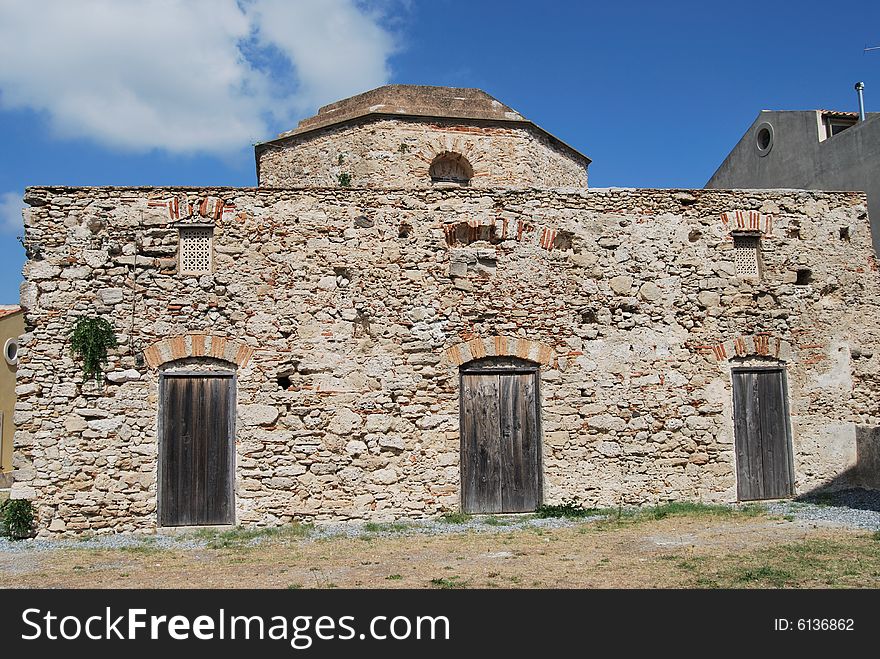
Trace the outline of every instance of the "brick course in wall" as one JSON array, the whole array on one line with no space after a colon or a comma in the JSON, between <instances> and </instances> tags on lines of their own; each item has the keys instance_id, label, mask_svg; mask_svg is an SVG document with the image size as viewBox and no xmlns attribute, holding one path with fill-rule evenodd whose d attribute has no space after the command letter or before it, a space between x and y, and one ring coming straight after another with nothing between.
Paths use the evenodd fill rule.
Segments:
<instances>
[{"instance_id":1,"label":"brick course in wall","mask_svg":"<svg viewBox=\"0 0 880 659\"><path fill-rule=\"evenodd\" d=\"M626 505L677 499L730 502L736 499L730 367L740 363L784 363L788 374L797 491L852 484L856 426L880 424L875 383L880 372L879 288L863 194L796 191L648 190L621 189L574 192L480 189L30 188L26 191L26 238L43 256L26 264L22 296L28 330L20 344L14 496L33 499L42 534L156 528L158 374L168 369L221 367L237 372L236 522L265 525L301 520L377 519L430 516L459 507L458 365L492 354L524 357L540 364L544 499L552 503L575 497L588 505ZM74 318L97 314L113 322L121 345L111 352L105 381L84 383L64 337ZM178 225L187 221L213 224L214 272L197 276L177 274ZM730 233L739 217L761 235L762 280L736 277Z\"/></svg>"}]
</instances>

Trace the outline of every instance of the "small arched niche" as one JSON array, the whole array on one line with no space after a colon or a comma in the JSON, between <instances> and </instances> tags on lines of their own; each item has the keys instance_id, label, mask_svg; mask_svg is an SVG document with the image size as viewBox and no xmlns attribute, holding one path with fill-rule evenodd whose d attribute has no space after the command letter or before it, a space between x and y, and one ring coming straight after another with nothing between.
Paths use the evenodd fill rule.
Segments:
<instances>
[{"instance_id":1,"label":"small arched niche","mask_svg":"<svg viewBox=\"0 0 880 659\"><path fill-rule=\"evenodd\" d=\"M461 186L468 186L474 174L472 166L462 154L454 152L443 152L435 157L431 163L429 173L432 183L455 183Z\"/></svg>"}]
</instances>

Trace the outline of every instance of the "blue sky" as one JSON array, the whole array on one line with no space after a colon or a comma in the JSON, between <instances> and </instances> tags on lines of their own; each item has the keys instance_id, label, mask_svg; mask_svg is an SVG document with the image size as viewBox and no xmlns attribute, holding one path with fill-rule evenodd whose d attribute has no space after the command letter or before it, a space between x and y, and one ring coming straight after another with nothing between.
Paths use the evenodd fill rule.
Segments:
<instances>
[{"instance_id":1,"label":"blue sky","mask_svg":"<svg viewBox=\"0 0 880 659\"><path fill-rule=\"evenodd\" d=\"M252 144L291 128L321 105L389 82L480 87L592 158L590 187L702 187L761 109L857 109L853 82L864 80L867 110L880 110L880 50L864 54L865 46L880 45L880 2L857 0L839 10L828 2L591 1L339 0L0 0L0 303L16 303L24 254L15 237L21 234L20 197L26 185L255 185Z\"/></svg>"}]
</instances>

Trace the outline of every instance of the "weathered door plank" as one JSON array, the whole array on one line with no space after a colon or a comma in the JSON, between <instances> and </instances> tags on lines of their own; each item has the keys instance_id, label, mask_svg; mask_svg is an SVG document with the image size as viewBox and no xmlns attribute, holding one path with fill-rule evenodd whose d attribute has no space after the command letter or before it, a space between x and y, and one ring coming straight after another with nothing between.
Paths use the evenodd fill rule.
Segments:
<instances>
[{"instance_id":1,"label":"weathered door plank","mask_svg":"<svg viewBox=\"0 0 880 659\"><path fill-rule=\"evenodd\" d=\"M522 504L522 511L533 511L541 504L542 480L540 446L539 438L540 434L538 390L537 373L517 376L520 381L520 417L522 421L522 445L524 496Z\"/></svg>"},{"instance_id":2,"label":"weathered door plank","mask_svg":"<svg viewBox=\"0 0 880 659\"><path fill-rule=\"evenodd\" d=\"M737 492L739 500L755 500L777 498L788 496L793 493L791 445L788 428L789 421L785 397L784 375L781 370L773 369L738 370L732 373L734 396L734 426L737 467Z\"/></svg>"},{"instance_id":3,"label":"weathered door plank","mask_svg":"<svg viewBox=\"0 0 880 659\"><path fill-rule=\"evenodd\" d=\"M791 452L789 446L787 425L788 421L785 406L785 395L783 378L781 372L762 373L759 382L759 396L763 404L761 432L764 457L763 464L764 494L766 498L779 498L792 495L791 468Z\"/></svg>"},{"instance_id":4,"label":"weathered door plank","mask_svg":"<svg viewBox=\"0 0 880 659\"><path fill-rule=\"evenodd\" d=\"M463 438L462 455L466 457L468 473L464 499L465 512L501 512L500 428L499 407L499 376L495 374L467 374L462 377L463 415Z\"/></svg>"},{"instance_id":5,"label":"weathered door plank","mask_svg":"<svg viewBox=\"0 0 880 659\"><path fill-rule=\"evenodd\" d=\"M500 375L500 384L501 474L501 509L505 512L518 512L524 510L526 495L526 469L523 452L524 446L521 403L520 375Z\"/></svg>"},{"instance_id":6,"label":"weathered door plank","mask_svg":"<svg viewBox=\"0 0 880 659\"><path fill-rule=\"evenodd\" d=\"M231 377L216 377L198 376L192 377L166 376L162 384L160 492L160 524L167 526L225 524L233 522L232 457L232 422L230 413L234 392Z\"/></svg>"},{"instance_id":7,"label":"weathered door plank","mask_svg":"<svg viewBox=\"0 0 880 659\"><path fill-rule=\"evenodd\" d=\"M463 371L461 379L461 447L462 507L465 512L531 512L539 505L541 492L539 442L540 428L538 414L536 370L512 370L509 364L489 364L485 371Z\"/></svg>"}]
</instances>

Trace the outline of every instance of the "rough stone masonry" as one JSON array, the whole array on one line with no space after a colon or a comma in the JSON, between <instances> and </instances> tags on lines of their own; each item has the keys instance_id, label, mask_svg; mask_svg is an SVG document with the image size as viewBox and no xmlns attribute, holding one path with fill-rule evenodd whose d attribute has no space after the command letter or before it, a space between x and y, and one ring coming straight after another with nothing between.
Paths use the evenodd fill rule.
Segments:
<instances>
[{"instance_id":1,"label":"rough stone masonry","mask_svg":"<svg viewBox=\"0 0 880 659\"><path fill-rule=\"evenodd\" d=\"M402 187L120 188L31 187L26 190L26 239L42 256L26 263L22 298L27 326L19 357L13 496L34 501L42 534L157 529L160 373L221 368L235 373L234 502L236 524L274 525L296 520L381 519L430 516L460 507L459 366L495 354L539 364L543 502L577 499L587 505L628 505L673 500L736 501L738 488L730 368L745 364L781 364L787 375L795 492L876 483L877 475L858 466L880 424L880 331L876 323L880 290L862 193L771 191L496 188L428 184ZM119 337L102 382L84 382L64 338L73 321L84 314L110 319ZM186 226L210 228L211 272L190 275L181 269L180 242ZM759 240L760 277L738 276L736 237L743 230Z\"/></svg>"}]
</instances>

